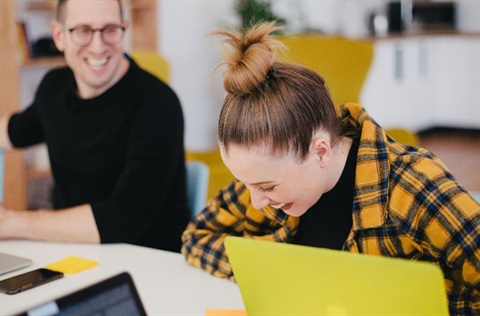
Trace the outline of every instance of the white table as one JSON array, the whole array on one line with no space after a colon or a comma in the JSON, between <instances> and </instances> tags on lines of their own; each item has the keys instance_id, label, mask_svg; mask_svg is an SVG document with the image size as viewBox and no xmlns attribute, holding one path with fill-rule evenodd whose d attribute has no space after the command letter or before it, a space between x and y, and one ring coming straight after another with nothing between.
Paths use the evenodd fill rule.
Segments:
<instances>
[{"instance_id":1,"label":"white table","mask_svg":"<svg viewBox=\"0 0 480 316\"><path fill-rule=\"evenodd\" d=\"M128 271L133 278L148 315L205 315L205 309L245 309L238 288L235 283L224 279L215 278L203 270L188 265L182 255L169 252L126 244L92 245L87 244L53 243L18 240L0 241L0 252L27 257L33 259L35 265L0 276L0 280L38 268L42 267L71 255L77 256L98 261L98 266L73 275L66 274L64 278L15 295L7 295L0 293L0 315L7 315L20 312L54 298L60 297L91 284L124 271Z\"/></svg>"}]
</instances>

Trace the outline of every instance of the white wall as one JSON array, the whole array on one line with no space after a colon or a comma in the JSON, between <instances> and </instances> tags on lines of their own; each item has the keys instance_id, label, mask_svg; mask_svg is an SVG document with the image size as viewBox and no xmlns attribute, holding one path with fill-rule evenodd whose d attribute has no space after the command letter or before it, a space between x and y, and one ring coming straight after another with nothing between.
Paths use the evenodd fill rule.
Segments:
<instances>
[{"instance_id":1,"label":"white wall","mask_svg":"<svg viewBox=\"0 0 480 316\"><path fill-rule=\"evenodd\" d=\"M173 0L169 1L161 1L159 8L159 24L160 52L169 60L171 71L171 84L179 96L183 106L186 124L186 147L190 150L202 151L217 148L216 135L216 126L218 115L224 95L218 80L211 81L210 73L220 61L216 39L212 36L206 36L211 32L221 27L235 23L232 10L232 2L227 0L209 1L184 1Z\"/></svg>"},{"instance_id":2,"label":"white wall","mask_svg":"<svg viewBox=\"0 0 480 316\"><path fill-rule=\"evenodd\" d=\"M216 124L223 97L221 83L216 79L211 85L209 81L210 72L219 61L218 46L215 38L205 38L206 34L220 27L236 25L236 18L233 12L233 0L160 0L159 5L159 22L160 52L165 55L170 62L172 70L172 85L181 98L186 119L186 148L192 150L206 150L216 147ZM318 29L326 33L343 35L353 37L363 37L368 35L368 19L370 12L383 10L388 0L272 0L272 8L276 14L287 19L291 32L298 32L303 28ZM463 31L480 32L480 0L457 0L459 30Z\"/></svg>"},{"instance_id":3,"label":"white wall","mask_svg":"<svg viewBox=\"0 0 480 316\"><path fill-rule=\"evenodd\" d=\"M159 19L159 51L168 59L171 69L171 84L180 97L184 110L186 125L186 146L188 150L202 151L217 148L216 133L217 119L224 95L219 75L210 83L210 72L221 60L219 56L217 39L213 37L206 37L208 33L222 27L233 27L238 25L238 19L235 15L233 8L234 0L192 0L188 1L170 0L159 1L158 15ZM272 1L274 13L287 19L290 32L297 32L306 27L318 29L328 33L335 33L350 36L367 36L367 19L369 11L379 6L383 2L377 0L361 1L346 1L336 0L314 1L303 0L297 1L278 0ZM297 23L300 19L304 23Z\"/></svg>"},{"instance_id":4,"label":"white wall","mask_svg":"<svg viewBox=\"0 0 480 316\"><path fill-rule=\"evenodd\" d=\"M218 51L218 40L213 37L207 37L208 33L221 27L230 27L239 24L233 9L234 0L158 0L159 33L159 51L169 60L171 71L171 85L180 97L183 106L186 124L186 149L200 151L216 148L216 123L224 95L218 72L211 83L210 72L221 61ZM368 15L375 10L382 10L388 0L272 0L273 9L276 14L287 19L290 32L300 32L303 28L318 29L329 34L333 33L353 37L362 37L368 35ZM458 26L461 31L480 32L480 0L457 0ZM49 34L49 17L45 17L42 13L33 16L29 13L31 21L27 24L32 37L36 39ZM20 11L22 11L22 1L18 1ZM127 38L127 48L131 40Z\"/></svg>"},{"instance_id":5,"label":"white wall","mask_svg":"<svg viewBox=\"0 0 480 316\"><path fill-rule=\"evenodd\" d=\"M480 0L456 0L457 10L457 25L459 30L467 32L480 32Z\"/></svg>"},{"instance_id":6,"label":"white wall","mask_svg":"<svg viewBox=\"0 0 480 316\"><path fill-rule=\"evenodd\" d=\"M304 0L299 0L295 1L289 0L278 0L273 2L273 8L278 15L287 19L288 28L289 32L301 32L305 28L317 30L330 34L334 34L355 37L368 36L368 19L369 13L375 10L381 10L386 0L324 0L320 1Z\"/></svg>"}]
</instances>

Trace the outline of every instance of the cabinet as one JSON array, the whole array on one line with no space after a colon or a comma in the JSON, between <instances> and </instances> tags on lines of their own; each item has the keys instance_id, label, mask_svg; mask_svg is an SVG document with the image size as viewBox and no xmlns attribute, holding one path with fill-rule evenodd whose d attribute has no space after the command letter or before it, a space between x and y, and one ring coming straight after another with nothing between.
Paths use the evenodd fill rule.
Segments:
<instances>
[{"instance_id":1,"label":"cabinet","mask_svg":"<svg viewBox=\"0 0 480 316\"><path fill-rule=\"evenodd\" d=\"M379 124L385 127L406 127L414 130L427 124L431 104L428 100L430 95L429 71L431 67L424 41L418 37L392 40L380 40L374 43L374 58L362 92L362 102L369 113Z\"/></svg>"},{"instance_id":2,"label":"cabinet","mask_svg":"<svg viewBox=\"0 0 480 316\"><path fill-rule=\"evenodd\" d=\"M432 85L435 93L433 95L433 103L435 106L435 119L438 125L450 127L463 127L475 129L480 129L480 108L478 104L480 97L480 62L478 56L480 56L480 37L476 37L462 36L453 38L433 39L429 40L428 44L431 50L432 65L439 65L439 67L432 67L431 71Z\"/></svg>"},{"instance_id":3,"label":"cabinet","mask_svg":"<svg viewBox=\"0 0 480 316\"><path fill-rule=\"evenodd\" d=\"M453 34L449 35L415 36L400 38L378 40L375 44L375 53L373 62L362 92L361 101L372 116L379 124L387 128L396 127L403 127L418 131L434 127L472 128L476 129L480 128L480 108L475 104L480 96L480 62L477 57L480 53L480 35Z\"/></svg>"},{"instance_id":4,"label":"cabinet","mask_svg":"<svg viewBox=\"0 0 480 316\"><path fill-rule=\"evenodd\" d=\"M46 58L32 61L25 65L19 65L17 59L17 44L16 23L19 6L24 14L45 16L43 22L48 24L56 5L57 0L28 0L21 2L13 0L1 0L0 5L0 68L2 72L0 79L0 92L1 98L0 115L18 110L21 106L22 85L20 81L23 75L29 76L28 70L34 68L42 68L46 69L65 63L61 58ZM129 48L133 50L145 50L156 51L158 42L157 37L157 1L147 0L124 1L125 15L130 22L131 27ZM6 153L5 172L5 182L4 203L5 207L15 209L25 209L27 205L27 182L30 177L40 177L49 176L48 170L33 170L25 164L25 158L22 151L11 151Z\"/></svg>"}]
</instances>

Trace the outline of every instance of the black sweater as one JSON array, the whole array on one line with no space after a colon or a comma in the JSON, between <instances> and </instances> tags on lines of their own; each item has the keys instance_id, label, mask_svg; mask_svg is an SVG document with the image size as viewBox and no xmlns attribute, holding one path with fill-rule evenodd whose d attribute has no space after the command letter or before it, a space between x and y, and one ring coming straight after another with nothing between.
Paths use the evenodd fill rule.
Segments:
<instances>
[{"instance_id":1,"label":"black sweater","mask_svg":"<svg viewBox=\"0 0 480 316\"><path fill-rule=\"evenodd\" d=\"M55 184L54 193L54 205L57 210L87 203L91 205L102 243L124 242L174 251L180 251L180 236L188 221L185 192L184 129L182 109L176 94L165 84L140 68L130 59L130 68L122 79L100 96L89 99L79 99L73 74L69 68L56 69L48 73L41 83L32 105L22 113L15 114L10 120L8 128L10 140L15 147L25 147L43 142L47 144Z\"/></svg>"},{"instance_id":2,"label":"black sweater","mask_svg":"<svg viewBox=\"0 0 480 316\"><path fill-rule=\"evenodd\" d=\"M300 222L293 243L304 245L341 250L353 225L353 201L355 181L356 162L359 145L359 139L355 138L352 145L344 168L341 176L339 180L332 190L323 194L317 203L304 214L300 218Z\"/></svg>"}]
</instances>

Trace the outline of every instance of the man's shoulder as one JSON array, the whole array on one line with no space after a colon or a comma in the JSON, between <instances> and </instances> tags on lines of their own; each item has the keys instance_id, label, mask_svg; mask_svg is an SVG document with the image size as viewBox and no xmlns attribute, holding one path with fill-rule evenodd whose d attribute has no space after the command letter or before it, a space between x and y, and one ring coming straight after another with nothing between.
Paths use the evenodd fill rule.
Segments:
<instances>
[{"instance_id":1,"label":"man's shoulder","mask_svg":"<svg viewBox=\"0 0 480 316\"><path fill-rule=\"evenodd\" d=\"M41 95L45 93L48 95L55 93L55 94L61 91L66 91L66 87L71 84L74 79L73 75L71 71L68 67L62 67L60 68L55 68L48 71L43 78L38 89L38 93Z\"/></svg>"},{"instance_id":2,"label":"man's shoulder","mask_svg":"<svg viewBox=\"0 0 480 316\"><path fill-rule=\"evenodd\" d=\"M60 80L72 77L72 73L70 69L68 67L64 66L65 67L59 67L50 69L46 74L44 78L44 80Z\"/></svg>"},{"instance_id":3,"label":"man's shoulder","mask_svg":"<svg viewBox=\"0 0 480 316\"><path fill-rule=\"evenodd\" d=\"M135 86L136 86L140 89L145 90L157 90L159 89L163 91L172 91L171 87L165 82L153 74L135 64L133 66L132 64L133 70L131 73L130 83Z\"/></svg>"},{"instance_id":4,"label":"man's shoulder","mask_svg":"<svg viewBox=\"0 0 480 316\"><path fill-rule=\"evenodd\" d=\"M137 66L128 79L129 91L134 95L136 95L139 100L154 100L158 104L163 104L164 106L167 104L179 104L179 100L177 95L170 85L169 85L151 73Z\"/></svg>"}]
</instances>

